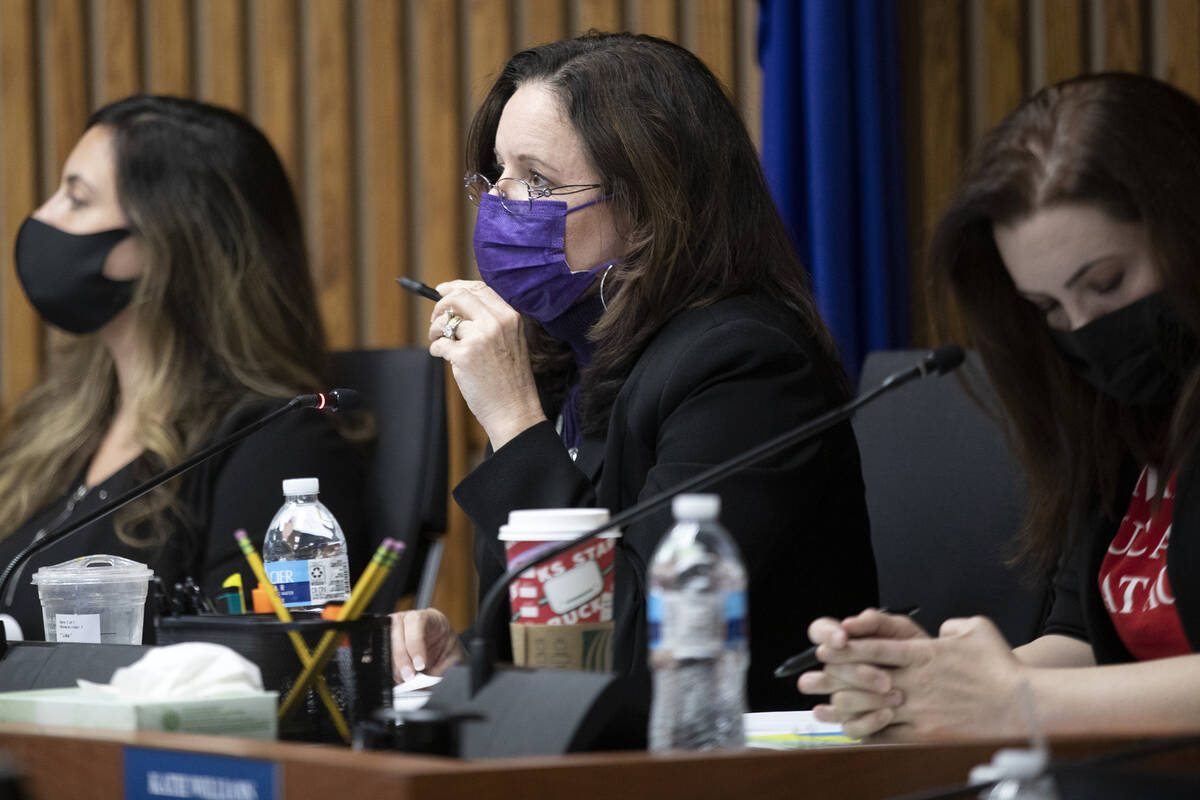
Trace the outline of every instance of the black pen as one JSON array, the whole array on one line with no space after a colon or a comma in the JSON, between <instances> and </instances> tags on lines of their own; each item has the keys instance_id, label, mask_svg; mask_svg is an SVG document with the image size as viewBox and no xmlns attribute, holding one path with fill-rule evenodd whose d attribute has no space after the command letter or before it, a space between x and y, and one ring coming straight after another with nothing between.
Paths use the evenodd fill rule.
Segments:
<instances>
[{"instance_id":1,"label":"black pen","mask_svg":"<svg viewBox=\"0 0 1200 800\"><path fill-rule=\"evenodd\" d=\"M404 289L434 301L438 301L443 298L435 289L417 280L407 277L399 277L395 279Z\"/></svg>"},{"instance_id":2,"label":"black pen","mask_svg":"<svg viewBox=\"0 0 1200 800\"><path fill-rule=\"evenodd\" d=\"M817 668L820 663L816 656L817 646L814 645L806 650L789 658L774 670L774 676L778 678L788 677ZM880 608L879 612L900 614L912 617L919 611L919 607L914 606L892 610L887 608Z\"/></svg>"}]
</instances>

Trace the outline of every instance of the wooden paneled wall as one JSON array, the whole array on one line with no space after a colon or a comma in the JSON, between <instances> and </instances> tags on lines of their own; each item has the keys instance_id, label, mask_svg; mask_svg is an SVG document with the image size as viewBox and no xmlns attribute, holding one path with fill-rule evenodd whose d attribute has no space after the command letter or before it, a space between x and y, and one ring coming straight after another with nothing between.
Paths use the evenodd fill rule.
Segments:
<instances>
[{"instance_id":1,"label":"wooden paneled wall","mask_svg":"<svg viewBox=\"0 0 1200 800\"><path fill-rule=\"evenodd\" d=\"M301 199L322 309L334 348L422 344L429 306L397 289L393 277L408 274L430 283L475 275L469 247L470 211L461 189L463 136L471 113L508 57L519 49L589 29L646 31L678 41L699 54L724 81L757 132L761 90L754 49L757 7L754 0L0 0L0 245L8 255L20 221L50 193L91 109L139 90L187 95L244 111L266 132L282 157ZM36 381L43 364L46 333L25 301L7 254L0 283L0 411ZM455 508L436 602L461 626L473 615L474 577L467 520ZM451 388L452 480L464 474L482 446L455 389Z\"/></svg>"},{"instance_id":2,"label":"wooden paneled wall","mask_svg":"<svg viewBox=\"0 0 1200 800\"><path fill-rule=\"evenodd\" d=\"M900 0L902 26L910 224L914 248L913 297L914 337L919 344L930 341L929 315L947 312L926 306L921 253L934 225L959 180L964 157L978 137L1012 110L1024 96L1047 84L1087 72L1130 71L1155 75L1200 98L1200 3L1195 0Z\"/></svg>"},{"instance_id":3,"label":"wooden paneled wall","mask_svg":"<svg viewBox=\"0 0 1200 800\"><path fill-rule=\"evenodd\" d=\"M429 305L396 289L393 277L408 274L432 283L475 274L469 247L472 218L461 191L462 147L469 116L508 57L520 48L592 28L642 31L671 38L696 51L727 85L757 140L760 122L761 80L755 60L756 0L0 0L0 244L7 253L23 217L49 193L90 109L136 91L189 95L244 111L266 132L278 150L300 194L323 312L335 348L421 344ZM900 0L909 206L913 247L914 339L928 341L931 310L924 301L921 251L934 222L959 179L963 159L975 139L1031 90L1081 72L1115 69L1152 73L1200 96L1200 3L1196 0ZM7 255L0 283L0 410L7 408L41 373L47 333L24 300ZM468 523L451 503L451 531L436 602L461 626L471 617L474 591ZM464 475L484 444L451 386L452 479Z\"/></svg>"}]
</instances>

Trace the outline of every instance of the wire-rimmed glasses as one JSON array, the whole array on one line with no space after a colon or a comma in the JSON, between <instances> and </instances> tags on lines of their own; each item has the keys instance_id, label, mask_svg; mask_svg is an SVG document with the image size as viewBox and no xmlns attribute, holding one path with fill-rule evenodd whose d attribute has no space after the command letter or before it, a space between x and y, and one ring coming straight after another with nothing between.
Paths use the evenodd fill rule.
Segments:
<instances>
[{"instance_id":1,"label":"wire-rimmed glasses","mask_svg":"<svg viewBox=\"0 0 1200 800\"><path fill-rule=\"evenodd\" d=\"M474 205L478 206L482 195L491 193L494 187L503 207L509 214L520 215L527 214L533 209L533 201L561 195L569 195L593 189L602 188L602 184L578 185L568 185L551 187L533 188L525 180L517 178L502 178L493 183L480 173L469 173L463 177L468 197Z\"/></svg>"}]
</instances>

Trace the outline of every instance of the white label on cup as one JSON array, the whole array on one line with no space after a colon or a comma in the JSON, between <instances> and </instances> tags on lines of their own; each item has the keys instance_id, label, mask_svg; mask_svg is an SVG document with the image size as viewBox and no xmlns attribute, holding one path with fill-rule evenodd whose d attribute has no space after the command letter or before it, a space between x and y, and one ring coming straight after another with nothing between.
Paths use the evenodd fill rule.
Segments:
<instances>
[{"instance_id":1,"label":"white label on cup","mask_svg":"<svg viewBox=\"0 0 1200 800\"><path fill-rule=\"evenodd\" d=\"M558 576L549 579L543 585L543 589L552 611L557 615L561 615L579 606L600 594L604 583L598 564L594 561L588 561Z\"/></svg>"},{"instance_id":2,"label":"white label on cup","mask_svg":"<svg viewBox=\"0 0 1200 800\"><path fill-rule=\"evenodd\" d=\"M530 586L527 585L518 587L518 597L525 599L536 599L538 596L538 588L535 586Z\"/></svg>"},{"instance_id":3,"label":"white label on cup","mask_svg":"<svg viewBox=\"0 0 1200 800\"><path fill-rule=\"evenodd\" d=\"M55 614L55 633L57 642L68 642L101 643L100 618L98 614Z\"/></svg>"}]
</instances>

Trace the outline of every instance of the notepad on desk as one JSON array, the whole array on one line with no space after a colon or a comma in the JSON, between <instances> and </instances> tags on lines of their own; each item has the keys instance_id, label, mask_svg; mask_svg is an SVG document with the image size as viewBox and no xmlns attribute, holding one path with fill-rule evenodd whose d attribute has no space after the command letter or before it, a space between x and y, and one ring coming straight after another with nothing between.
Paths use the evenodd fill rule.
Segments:
<instances>
[{"instance_id":1,"label":"notepad on desk","mask_svg":"<svg viewBox=\"0 0 1200 800\"><path fill-rule=\"evenodd\" d=\"M747 747L771 749L787 749L856 744L860 741L846 736L839 725L816 720L812 711L790 711L786 712L771 712L749 713L744 715L744 727Z\"/></svg>"},{"instance_id":2,"label":"notepad on desk","mask_svg":"<svg viewBox=\"0 0 1200 800\"><path fill-rule=\"evenodd\" d=\"M746 747L769 749L788 749L858 744L859 740L846 736L839 725L817 721L811 711L748 713L744 715ZM428 700L433 688L441 679L419 673L414 679L396 686L393 694L394 709L400 712L414 710L423 706Z\"/></svg>"}]
</instances>

